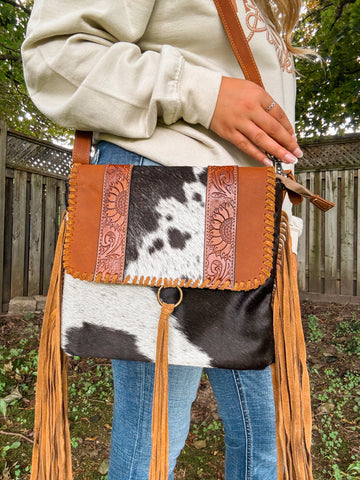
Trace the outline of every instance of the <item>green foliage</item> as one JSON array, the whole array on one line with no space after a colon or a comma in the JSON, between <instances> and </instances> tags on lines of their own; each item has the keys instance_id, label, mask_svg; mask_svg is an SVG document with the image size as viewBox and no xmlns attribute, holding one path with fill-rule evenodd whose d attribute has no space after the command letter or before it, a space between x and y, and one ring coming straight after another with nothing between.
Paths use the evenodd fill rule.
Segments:
<instances>
[{"instance_id":1,"label":"green foliage","mask_svg":"<svg viewBox=\"0 0 360 480\"><path fill-rule=\"evenodd\" d=\"M331 314L333 307L328 310L310 309L304 319L307 330L309 365L311 369L311 385L313 408L313 440L314 480L360 480L360 458L358 444L360 432L360 358L338 349L349 338L359 337L360 311L341 306ZM12 480L29 480L31 449L32 432L34 417L34 401L40 317L36 314L27 321L15 319L12 324L8 324L9 320L0 318L0 329L4 332L5 344L0 346L0 398L4 400L7 408L6 417L0 415L0 428L7 435L0 435L0 478ZM69 413L73 459L74 478L78 480L106 480L105 473L109 450L113 402L112 375L110 361L72 357L69 362ZM201 405L195 405L197 422L192 423L186 445L179 458L175 475L176 479L186 478L190 480L216 480L223 478L224 454L224 432L221 422L206 408L209 397L205 395ZM338 360L330 364L328 354ZM322 333L321 341L316 341Z\"/></svg>"},{"instance_id":2,"label":"green foliage","mask_svg":"<svg viewBox=\"0 0 360 480\"><path fill-rule=\"evenodd\" d=\"M16 326L18 337L11 337L12 341L0 346L0 430L6 435L0 435L0 478L25 480L29 479L31 451L32 446L30 441L34 420L34 403L38 353L39 329L39 315L32 315L23 322L23 327ZM97 469L102 460L98 456L99 437L109 446L110 440L113 395L111 366L109 362L104 365L93 359L84 359L77 357L70 360L69 377L69 417L71 421L71 445L74 452L79 452L79 459L74 460L74 478L84 478L95 480L105 480L107 475L100 475ZM85 470L83 464L84 451L89 453L91 460L87 460ZM82 472L80 477L77 473L77 468ZM13 439L13 435L22 437Z\"/></svg>"},{"instance_id":3,"label":"green foliage","mask_svg":"<svg viewBox=\"0 0 360 480\"><path fill-rule=\"evenodd\" d=\"M340 322L337 326L336 333L336 337L342 338L341 342L337 343L337 347L340 352L345 352L351 355L356 355L360 358L360 320L354 317L354 318Z\"/></svg>"},{"instance_id":4,"label":"green foliage","mask_svg":"<svg viewBox=\"0 0 360 480\"><path fill-rule=\"evenodd\" d=\"M325 470L322 472L327 478L352 480L358 478L356 470L360 467L360 458L351 457L355 461L350 465L346 465L342 462L339 462L339 458L346 457L349 447L344 440L342 436L341 430L344 424L355 433L359 431L357 423L357 416L358 410L357 405L349 408L353 403L353 396L360 392L360 376L358 372L354 372L348 371L344 374L340 375L338 369L328 368L324 370L325 388L322 392L313 393L313 398L319 402L317 413L320 417L320 428L316 429L319 439L317 447L322 458L328 460L330 470Z\"/></svg>"},{"instance_id":5,"label":"green foliage","mask_svg":"<svg viewBox=\"0 0 360 480\"><path fill-rule=\"evenodd\" d=\"M334 131L339 135L349 131L359 130L360 110L359 94L360 90L360 68L359 59L360 37L360 2L356 0L309 0L307 4L308 8L299 26L295 40L295 44L307 46L315 50L323 59L322 64L318 59L314 63L297 59L296 66L300 76L298 83L297 108L297 116L298 120L297 129L301 135L312 136L326 135Z\"/></svg>"},{"instance_id":6,"label":"green foliage","mask_svg":"<svg viewBox=\"0 0 360 480\"><path fill-rule=\"evenodd\" d=\"M5 417L6 417L7 405L7 404L3 398L1 398L0 401L0 413Z\"/></svg>"},{"instance_id":7,"label":"green foliage","mask_svg":"<svg viewBox=\"0 0 360 480\"><path fill-rule=\"evenodd\" d=\"M224 458L224 441L223 443L224 432L223 427L221 422L213 419L204 421L199 424L195 423L192 424L187 442L178 460L175 478L184 478L204 480L214 480L219 477L213 475L219 467L222 469Z\"/></svg>"},{"instance_id":8,"label":"green foliage","mask_svg":"<svg viewBox=\"0 0 360 480\"><path fill-rule=\"evenodd\" d=\"M17 441L15 443L14 441L11 445L7 445L2 448L1 452L1 456L4 457L5 457L8 451L11 450L17 449L21 446L21 442Z\"/></svg>"},{"instance_id":9,"label":"green foliage","mask_svg":"<svg viewBox=\"0 0 360 480\"><path fill-rule=\"evenodd\" d=\"M0 2L0 115L9 127L34 136L50 140L55 137L64 139L69 138L69 133L64 129L56 125L39 112L28 96L24 80L20 51L20 48L25 36L26 28L32 6L33 0L26 0L8 1L4 0Z\"/></svg>"},{"instance_id":10,"label":"green foliage","mask_svg":"<svg viewBox=\"0 0 360 480\"><path fill-rule=\"evenodd\" d=\"M195 422L192 426L192 433L194 437L199 440L207 440L205 441L214 440L221 440L224 435L223 427L220 421L213 420L211 423L204 421L198 426Z\"/></svg>"},{"instance_id":11,"label":"green foliage","mask_svg":"<svg viewBox=\"0 0 360 480\"><path fill-rule=\"evenodd\" d=\"M360 460L353 463L350 465L349 466L347 470L347 473L351 475L357 475L357 478L359 478L360 474Z\"/></svg>"},{"instance_id":12,"label":"green foliage","mask_svg":"<svg viewBox=\"0 0 360 480\"><path fill-rule=\"evenodd\" d=\"M11 125L16 123L17 116L23 115L22 111L27 103L27 98L24 83L20 53L20 46L22 42L26 25L28 18L28 13L21 8L17 8L5 2L0 2L0 58L1 62L0 77L0 97L1 113L5 120Z\"/></svg>"},{"instance_id":13,"label":"green foliage","mask_svg":"<svg viewBox=\"0 0 360 480\"><path fill-rule=\"evenodd\" d=\"M298 133L302 136L319 136L334 132L341 134L349 130L354 131L359 130L360 108L359 96L360 82L359 48L360 44L360 0L307 0L307 9L297 31L295 43L301 46L309 46L318 52L323 59L323 63L297 60L296 66L300 75L298 83L297 122ZM0 4L0 114L11 128L45 139L62 138L65 142L70 136L68 131L54 124L41 114L28 97L23 77L20 53L20 47L25 35L25 30L33 0L20 0L12 1L2 0Z\"/></svg>"},{"instance_id":14,"label":"green foliage","mask_svg":"<svg viewBox=\"0 0 360 480\"><path fill-rule=\"evenodd\" d=\"M309 339L310 341L316 343L320 342L323 337L323 334L319 326L320 320L319 322L319 318L314 315L308 315L308 319Z\"/></svg>"}]
</instances>

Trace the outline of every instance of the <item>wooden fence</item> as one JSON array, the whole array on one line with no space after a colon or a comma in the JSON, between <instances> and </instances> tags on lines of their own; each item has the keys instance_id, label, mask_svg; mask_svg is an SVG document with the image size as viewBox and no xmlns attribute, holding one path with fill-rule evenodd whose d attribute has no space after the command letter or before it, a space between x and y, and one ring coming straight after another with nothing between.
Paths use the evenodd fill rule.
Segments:
<instances>
[{"instance_id":1,"label":"wooden fence","mask_svg":"<svg viewBox=\"0 0 360 480\"><path fill-rule=\"evenodd\" d=\"M360 219L359 179L360 165L360 136L349 136L325 142L319 142L303 146L304 154L304 160L300 161L297 167L297 181L313 191L319 193L327 199L334 202L337 206L324 214L305 201L295 209L295 214L304 220L304 230L299 242L298 262L299 266L299 285L302 296L324 301L343 302L360 302L360 243L359 239Z\"/></svg>"},{"instance_id":2,"label":"wooden fence","mask_svg":"<svg viewBox=\"0 0 360 480\"><path fill-rule=\"evenodd\" d=\"M29 296L47 293L60 217L65 207L64 202L65 179L69 171L71 160L70 151L6 129L4 124L0 122L0 308L6 312L10 298L17 296ZM304 231L299 241L299 285L303 296L322 301L351 301L360 302L360 243L359 239L360 223L359 177L360 165L360 136L351 136L339 139L303 145L304 157L297 165L297 178L303 185L335 202L337 206L325 215L304 201L294 212L304 220Z\"/></svg>"},{"instance_id":3,"label":"wooden fence","mask_svg":"<svg viewBox=\"0 0 360 480\"><path fill-rule=\"evenodd\" d=\"M47 293L61 214L65 207L65 179L69 170L71 156L69 151L24 135L6 130L5 123L0 123L1 142L0 159L0 304L2 311L6 311L10 299L16 296L30 296Z\"/></svg>"}]
</instances>

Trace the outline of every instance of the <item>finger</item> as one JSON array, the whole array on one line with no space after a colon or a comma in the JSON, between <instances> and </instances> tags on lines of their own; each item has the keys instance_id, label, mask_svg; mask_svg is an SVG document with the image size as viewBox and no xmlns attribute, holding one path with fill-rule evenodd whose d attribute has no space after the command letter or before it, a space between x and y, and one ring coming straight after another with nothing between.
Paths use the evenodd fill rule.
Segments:
<instances>
[{"instance_id":1,"label":"finger","mask_svg":"<svg viewBox=\"0 0 360 480\"><path fill-rule=\"evenodd\" d=\"M243 131L243 134L256 146L260 149L274 156L280 160L285 163L290 164L296 163L297 157L292 153L285 148L273 138L266 133L263 129L258 127L254 122L246 131Z\"/></svg>"},{"instance_id":2,"label":"finger","mask_svg":"<svg viewBox=\"0 0 360 480\"><path fill-rule=\"evenodd\" d=\"M263 151L262 151L244 135L240 131L235 131L232 136L231 142L236 146L242 151L261 163L266 166L272 166L273 164Z\"/></svg>"},{"instance_id":3,"label":"finger","mask_svg":"<svg viewBox=\"0 0 360 480\"><path fill-rule=\"evenodd\" d=\"M300 158L302 154L301 150L298 144L294 135L290 134L288 130L280 123L276 119L269 115L264 113L260 110L254 117L254 123L269 136L295 156Z\"/></svg>"},{"instance_id":4,"label":"finger","mask_svg":"<svg viewBox=\"0 0 360 480\"><path fill-rule=\"evenodd\" d=\"M286 114L277 102L274 106L271 110L267 112L266 113L280 123L290 135L294 135L294 130Z\"/></svg>"}]
</instances>

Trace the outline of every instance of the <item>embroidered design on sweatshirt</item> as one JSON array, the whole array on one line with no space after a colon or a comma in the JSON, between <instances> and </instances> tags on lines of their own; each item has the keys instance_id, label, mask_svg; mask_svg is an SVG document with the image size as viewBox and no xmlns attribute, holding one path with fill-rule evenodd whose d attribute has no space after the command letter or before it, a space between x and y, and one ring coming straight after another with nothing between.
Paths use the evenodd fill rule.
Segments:
<instances>
[{"instance_id":1,"label":"embroidered design on sweatshirt","mask_svg":"<svg viewBox=\"0 0 360 480\"><path fill-rule=\"evenodd\" d=\"M246 25L250 33L247 37L247 40L250 41L254 34L260 32L266 32L266 37L269 43L274 46L277 54L282 71L290 74L294 74L294 68L291 55L287 49L284 41L278 34L272 26L266 23L264 18L256 5L254 0L243 0L246 14Z\"/></svg>"}]
</instances>

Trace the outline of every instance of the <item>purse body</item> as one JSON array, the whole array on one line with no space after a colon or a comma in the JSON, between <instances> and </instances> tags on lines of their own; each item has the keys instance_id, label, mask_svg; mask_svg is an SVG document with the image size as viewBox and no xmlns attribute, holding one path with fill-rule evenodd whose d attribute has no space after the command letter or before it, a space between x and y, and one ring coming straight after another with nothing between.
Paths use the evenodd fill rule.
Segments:
<instances>
[{"instance_id":1,"label":"purse body","mask_svg":"<svg viewBox=\"0 0 360 480\"><path fill-rule=\"evenodd\" d=\"M277 182L272 168L250 167L137 167L118 165L75 165L70 178L69 210L64 253L64 271L61 336L62 347L66 354L154 362L156 353L156 339L160 307L157 300L158 288L165 285L161 298L168 303L177 302L179 285L183 292L183 300L169 317L169 363L193 366L247 369L261 369L274 361L274 344L271 308L282 201L282 186Z\"/></svg>"}]
</instances>

